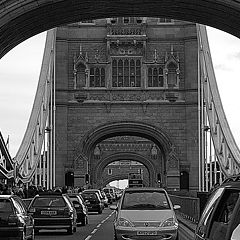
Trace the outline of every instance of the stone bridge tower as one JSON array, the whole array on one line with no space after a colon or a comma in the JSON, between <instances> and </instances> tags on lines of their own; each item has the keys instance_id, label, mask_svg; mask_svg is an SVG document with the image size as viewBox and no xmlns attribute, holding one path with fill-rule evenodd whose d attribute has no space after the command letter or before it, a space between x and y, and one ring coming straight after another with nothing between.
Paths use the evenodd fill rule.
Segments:
<instances>
[{"instance_id":1,"label":"stone bridge tower","mask_svg":"<svg viewBox=\"0 0 240 240\"><path fill-rule=\"evenodd\" d=\"M164 18L148 18L124 17L81 22L58 27L56 33L55 79L56 85L56 185L63 185L67 184L79 186L85 185L85 173L91 175L89 184L95 187L102 186L105 168L115 161L135 161L143 164L146 169L148 178L147 182L151 186L158 186L158 179L160 175L162 184L170 190L177 190L186 189L196 191L198 183L198 70L196 24Z\"/></svg>"}]
</instances>

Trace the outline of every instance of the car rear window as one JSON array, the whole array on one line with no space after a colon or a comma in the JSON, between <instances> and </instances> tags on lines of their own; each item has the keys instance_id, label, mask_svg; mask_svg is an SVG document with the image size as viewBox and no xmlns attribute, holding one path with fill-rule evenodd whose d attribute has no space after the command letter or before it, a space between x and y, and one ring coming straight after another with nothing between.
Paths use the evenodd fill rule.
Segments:
<instances>
[{"instance_id":1,"label":"car rear window","mask_svg":"<svg viewBox=\"0 0 240 240\"><path fill-rule=\"evenodd\" d=\"M62 197L37 197L33 202L32 206L35 207L64 207L66 206L66 204Z\"/></svg>"},{"instance_id":2,"label":"car rear window","mask_svg":"<svg viewBox=\"0 0 240 240\"><path fill-rule=\"evenodd\" d=\"M12 205L10 200L8 199L0 199L0 213L12 213L13 209L12 211Z\"/></svg>"},{"instance_id":3,"label":"car rear window","mask_svg":"<svg viewBox=\"0 0 240 240\"><path fill-rule=\"evenodd\" d=\"M170 209L170 206L167 198L165 192L155 191L127 191L124 196L122 204L121 209L140 210L157 210Z\"/></svg>"},{"instance_id":4,"label":"car rear window","mask_svg":"<svg viewBox=\"0 0 240 240\"><path fill-rule=\"evenodd\" d=\"M82 193L82 197L85 199L97 199L97 195L94 193Z\"/></svg>"}]
</instances>

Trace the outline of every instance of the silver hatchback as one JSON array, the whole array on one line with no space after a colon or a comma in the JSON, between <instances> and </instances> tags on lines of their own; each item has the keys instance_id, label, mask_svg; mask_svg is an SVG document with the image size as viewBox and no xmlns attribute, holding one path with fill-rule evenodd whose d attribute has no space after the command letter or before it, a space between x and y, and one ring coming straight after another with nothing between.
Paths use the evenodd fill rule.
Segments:
<instances>
[{"instance_id":1,"label":"silver hatchback","mask_svg":"<svg viewBox=\"0 0 240 240\"><path fill-rule=\"evenodd\" d=\"M114 240L146 240L163 239L174 240L178 239L178 222L174 210L181 207L177 205L173 206L169 197L167 193L164 189L156 188L130 188L125 190L122 197L119 202L118 206L114 205L110 207L112 210L116 210L116 214L114 224Z\"/></svg>"}]
</instances>

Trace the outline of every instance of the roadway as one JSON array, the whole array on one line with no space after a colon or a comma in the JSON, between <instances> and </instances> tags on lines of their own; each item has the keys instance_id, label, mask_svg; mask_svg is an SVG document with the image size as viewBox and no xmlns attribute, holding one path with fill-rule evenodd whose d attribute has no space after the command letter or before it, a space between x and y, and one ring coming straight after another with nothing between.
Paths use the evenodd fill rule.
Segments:
<instances>
[{"instance_id":1,"label":"roadway","mask_svg":"<svg viewBox=\"0 0 240 240\"><path fill-rule=\"evenodd\" d=\"M64 230L60 230L56 231L56 230L49 231L41 230L39 234L40 235L36 235L35 240L47 240L51 239L64 240L113 240L113 230L114 212L108 208L105 208L102 214L93 213L89 213L89 223L85 226L81 226L77 227L77 232L72 235L67 235L66 231ZM193 239L188 233L182 224L180 224L180 228L179 235L180 239L178 240L191 240Z\"/></svg>"}]
</instances>

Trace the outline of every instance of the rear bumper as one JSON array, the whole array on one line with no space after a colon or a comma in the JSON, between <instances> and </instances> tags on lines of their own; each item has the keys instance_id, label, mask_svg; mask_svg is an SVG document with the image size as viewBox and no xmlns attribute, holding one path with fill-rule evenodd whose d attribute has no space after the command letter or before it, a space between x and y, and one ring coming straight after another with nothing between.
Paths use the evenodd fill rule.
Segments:
<instances>
[{"instance_id":1,"label":"rear bumper","mask_svg":"<svg viewBox=\"0 0 240 240\"><path fill-rule=\"evenodd\" d=\"M12 240L12 239L15 240L21 239L23 230L23 227L0 227L0 239L3 240L5 239Z\"/></svg>"},{"instance_id":2,"label":"rear bumper","mask_svg":"<svg viewBox=\"0 0 240 240\"><path fill-rule=\"evenodd\" d=\"M88 212L97 212L101 210L102 210L102 206L98 205L90 205L86 206L88 207Z\"/></svg>"},{"instance_id":3,"label":"rear bumper","mask_svg":"<svg viewBox=\"0 0 240 240\"><path fill-rule=\"evenodd\" d=\"M72 218L57 218L53 219L45 218L34 218L34 227L36 230L45 229L66 229L72 227L74 223Z\"/></svg>"}]
</instances>

